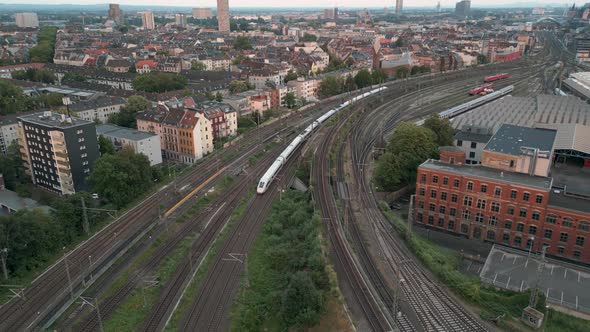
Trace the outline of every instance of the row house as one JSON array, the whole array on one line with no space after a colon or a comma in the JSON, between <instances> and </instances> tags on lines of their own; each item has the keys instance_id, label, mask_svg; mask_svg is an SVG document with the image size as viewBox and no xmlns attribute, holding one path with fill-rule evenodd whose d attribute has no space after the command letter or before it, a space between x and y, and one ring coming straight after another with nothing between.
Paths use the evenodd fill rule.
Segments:
<instances>
[{"instance_id":1,"label":"row house","mask_svg":"<svg viewBox=\"0 0 590 332\"><path fill-rule=\"evenodd\" d=\"M122 107L126 104L126 100L124 98L111 96L99 96L99 97L89 100L77 102L69 106L69 111L77 117L89 121L97 121L101 123L104 123L108 121L111 115L119 113Z\"/></svg>"},{"instance_id":2,"label":"row house","mask_svg":"<svg viewBox=\"0 0 590 332\"><path fill-rule=\"evenodd\" d=\"M203 157L207 154L213 151L213 135L211 122L203 116L194 110L183 108L170 108L165 105L160 104L156 108L137 114L137 127L139 131L154 133L158 135L160 139L162 154L166 159L188 164L192 164Z\"/></svg>"},{"instance_id":3,"label":"row house","mask_svg":"<svg viewBox=\"0 0 590 332\"><path fill-rule=\"evenodd\" d=\"M53 59L53 63L57 64L75 66L84 66L87 61L90 57L89 55L84 53L84 52L74 50L70 51L56 51Z\"/></svg>"}]
</instances>

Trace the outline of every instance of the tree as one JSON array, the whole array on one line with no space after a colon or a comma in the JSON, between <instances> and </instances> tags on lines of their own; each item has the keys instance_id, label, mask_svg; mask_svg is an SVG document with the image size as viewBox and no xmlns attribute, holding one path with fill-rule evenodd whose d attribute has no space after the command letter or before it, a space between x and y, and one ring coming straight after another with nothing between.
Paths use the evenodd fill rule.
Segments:
<instances>
[{"instance_id":1,"label":"tree","mask_svg":"<svg viewBox=\"0 0 590 332\"><path fill-rule=\"evenodd\" d=\"M381 69L373 69L371 74L372 76L373 85L374 84L380 84L386 82L388 78L387 74Z\"/></svg>"},{"instance_id":2,"label":"tree","mask_svg":"<svg viewBox=\"0 0 590 332\"><path fill-rule=\"evenodd\" d=\"M337 95L343 92L343 88L344 84L343 79L339 77L338 78L331 76L326 78L320 83L319 92L319 96L322 98L331 97L329 96Z\"/></svg>"},{"instance_id":3,"label":"tree","mask_svg":"<svg viewBox=\"0 0 590 332\"><path fill-rule=\"evenodd\" d=\"M479 65L488 63L487 57L486 56L482 54L478 54L477 57L477 64Z\"/></svg>"},{"instance_id":4,"label":"tree","mask_svg":"<svg viewBox=\"0 0 590 332\"><path fill-rule=\"evenodd\" d=\"M236 65L241 63L244 60L248 59L245 55L241 54L238 55L232 59L232 64Z\"/></svg>"},{"instance_id":5,"label":"tree","mask_svg":"<svg viewBox=\"0 0 590 332\"><path fill-rule=\"evenodd\" d=\"M116 150L114 145L110 140L106 138L102 135L98 136L99 150L101 155L110 154L115 154Z\"/></svg>"},{"instance_id":6,"label":"tree","mask_svg":"<svg viewBox=\"0 0 590 332\"><path fill-rule=\"evenodd\" d=\"M48 94L43 94L39 96L34 98L35 103L40 106L45 108L49 108L63 105L63 95L58 93L50 93Z\"/></svg>"},{"instance_id":7,"label":"tree","mask_svg":"<svg viewBox=\"0 0 590 332\"><path fill-rule=\"evenodd\" d=\"M170 91L180 90L187 86L187 78L181 75L168 73L147 73L145 74L141 74L135 77L132 82L132 85L135 90L149 92L158 92L158 93Z\"/></svg>"},{"instance_id":8,"label":"tree","mask_svg":"<svg viewBox=\"0 0 590 332\"><path fill-rule=\"evenodd\" d=\"M423 162L430 158L438 158L436 136L432 130L407 122L398 125L391 138L387 146L386 151L378 161L375 173L375 178L382 190L389 191L393 191L404 185L415 183L417 167Z\"/></svg>"},{"instance_id":9,"label":"tree","mask_svg":"<svg viewBox=\"0 0 590 332\"><path fill-rule=\"evenodd\" d=\"M191 70L200 71L204 71L206 70L206 66L203 62L197 61L193 61L191 64Z\"/></svg>"},{"instance_id":10,"label":"tree","mask_svg":"<svg viewBox=\"0 0 590 332\"><path fill-rule=\"evenodd\" d=\"M86 77L77 73L70 72L66 72L68 73L65 73L62 79L61 78L62 83L79 82L84 82L86 81Z\"/></svg>"},{"instance_id":11,"label":"tree","mask_svg":"<svg viewBox=\"0 0 590 332\"><path fill-rule=\"evenodd\" d=\"M115 154L106 154L97 159L88 179L92 187L94 192L98 193L102 198L113 204L118 208L121 208L148 190L151 186L153 182L152 175L152 171L149 160L146 155L134 153L132 150L124 149Z\"/></svg>"},{"instance_id":12,"label":"tree","mask_svg":"<svg viewBox=\"0 0 590 332\"><path fill-rule=\"evenodd\" d=\"M401 47L405 44L404 43L401 37L398 37L398 38L395 43L396 47Z\"/></svg>"},{"instance_id":13,"label":"tree","mask_svg":"<svg viewBox=\"0 0 590 332\"><path fill-rule=\"evenodd\" d=\"M399 79L403 79L408 77L409 75L409 71L407 67L399 67L396 71L396 77Z\"/></svg>"},{"instance_id":14,"label":"tree","mask_svg":"<svg viewBox=\"0 0 590 332\"><path fill-rule=\"evenodd\" d=\"M245 50L252 49L252 46L247 36L237 36L233 44L234 49L237 50Z\"/></svg>"},{"instance_id":15,"label":"tree","mask_svg":"<svg viewBox=\"0 0 590 332\"><path fill-rule=\"evenodd\" d=\"M215 100L218 102L222 102L223 100L223 95L219 92L218 91L215 95Z\"/></svg>"},{"instance_id":16,"label":"tree","mask_svg":"<svg viewBox=\"0 0 590 332\"><path fill-rule=\"evenodd\" d=\"M30 68L25 70L20 70L14 71L11 75L13 79L22 80L27 80L36 82L40 82L49 84L53 84L57 79L53 72L47 69L41 68L40 69L34 68Z\"/></svg>"},{"instance_id":17,"label":"tree","mask_svg":"<svg viewBox=\"0 0 590 332\"><path fill-rule=\"evenodd\" d=\"M239 25L239 29L242 31L248 31L250 29L249 24L248 22L241 22Z\"/></svg>"},{"instance_id":18,"label":"tree","mask_svg":"<svg viewBox=\"0 0 590 332\"><path fill-rule=\"evenodd\" d=\"M296 97L294 93L292 92L290 92L285 95L285 103L288 108L292 109L296 104Z\"/></svg>"},{"instance_id":19,"label":"tree","mask_svg":"<svg viewBox=\"0 0 590 332\"><path fill-rule=\"evenodd\" d=\"M358 88L362 88L373 85L372 79L372 76L370 72L366 69L362 69L355 75L354 79L355 83Z\"/></svg>"},{"instance_id":20,"label":"tree","mask_svg":"<svg viewBox=\"0 0 590 332\"><path fill-rule=\"evenodd\" d=\"M319 320L320 310L322 308L323 300L321 294L316 287L309 273L304 271L299 271L292 275L287 288L284 291L281 303L281 313L285 322L288 326L296 326L300 327L316 325Z\"/></svg>"},{"instance_id":21,"label":"tree","mask_svg":"<svg viewBox=\"0 0 590 332\"><path fill-rule=\"evenodd\" d=\"M50 26L40 28L39 32L37 36L37 45L33 47L29 50L29 56L32 62L38 62L47 63L53 61L54 53L54 47L56 39L57 27Z\"/></svg>"},{"instance_id":22,"label":"tree","mask_svg":"<svg viewBox=\"0 0 590 332\"><path fill-rule=\"evenodd\" d=\"M109 120L113 123L117 125L132 128L136 128L136 113L145 111L151 107L151 104L148 100L141 96L132 96L127 99L126 105L121 108L119 113L112 114Z\"/></svg>"},{"instance_id":23,"label":"tree","mask_svg":"<svg viewBox=\"0 0 590 332\"><path fill-rule=\"evenodd\" d=\"M19 150L20 148L17 142L18 141L14 141L8 146L6 155L0 155L0 174L2 174L6 188L15 191L17 184L25 182L25 177L20 152Z\"/></svg>"},{"instance_id":24,"label":"tree","mask_svg":"<svg viewBox=\"0 0 590 332\"><path fill-rule=\"evenodd\" d=\"M246 91L253 89L253 86L249 83L245 81L237 80L235 80L230 82L229 89L230 93L234 94Z\"/></svg>"},{"instance_id":25,"label":"tree","mask_svg":"<svg viewBox=\"0 0 590 332\"><path fill-rule=\"evenodd\" d=\"M441 118L438 113L434 113L426 119L424 123L424 127L428 128L434 132L436 136L436 141L439 146L447 146L452 145L453 141L454 130L449 120Z\"/></svg>"},{"instance_id":26,"label":"tree","mask_svg":"<svg viewBox=\"0 0 590 332\"><path fill-rule=\"evenodd\" d=\"M34 104L32 99L24 94L21 88L10 83L8 81L0 80L0 115L4 115L22 112L32 109Z\"/></svg>"},{"instance_id":27,"label":"tree","mask_svg":"<svg viewBox=\"0 0 590 332\"><path fill-rule=\"evenodd\" d=\"M129 31L129 27L126 25L119 27L119 29L118 29L120 33L125 34Z\"/></svg>"},{"instance_id":28,"label":"tree","mask_svg":"<svg viewBox=\"0 0 590 332\"><path fill-rule=\"evenodd\" d=\"M317 41L317 36L313 34L305 33L304 32L304 36L299 40L302 42L313 42Z\"/></svg>"},{"instance_id":29,"label":"tree","mask_svg":"<svg viewBox=\"0 0 590 332\"><path fill-rule=\"evenodd\" d=\"M298 77L297 73L293 72L295 71L290 70L287 74L284 79L285 84L286 83L292 80L296 80Z\"/></svg>"}]
</instances>

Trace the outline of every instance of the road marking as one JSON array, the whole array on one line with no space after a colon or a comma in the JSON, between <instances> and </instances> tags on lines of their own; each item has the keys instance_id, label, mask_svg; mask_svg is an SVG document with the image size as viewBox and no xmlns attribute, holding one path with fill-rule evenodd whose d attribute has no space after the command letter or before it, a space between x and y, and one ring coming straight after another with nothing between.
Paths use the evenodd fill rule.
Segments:
<instances>
[{"instance_id":1,"label":"road marking","mask_svg":"<svg viewBox=\"0 0 590 332\"><path fill-rule=\"evenodd\" d=\"M493 285L495 285L496 279L498 274L496 273L493 280Z\"/></svg>"},{"instance_id":2,"label":"road marking","mask_svg":"<svg viewBox=\"0 0 590 332\"><path fill-rule=\"evenodd\" d=\"M511 278L511 276L509 276L507 283L507 287L505 288L509 289L509 285Z\"/></svg>"},{"instance_id":3,"label":"road marking","mask_svg":"<svg viewBox=\"0 0 590 332\"><path fill-rule=\"evenodd\" d=\"M565 268L564 271L564 279L567 279L567 268Z\"/></svg>"},{"instance_id":4,"label":"road marking","mask_svg":"<svg viewBox=\"0 0 590 332\"><path fill-rule=\"evenodd\" d=\"M563 290L561 293L561 304L563 304Z\"/></svg>"},{"instance_id":5,"label":"road marking","mask_svg":"<svg viewBox=\"0 0 590 332\"><path fill-rule=\"evenodd\" d=\"M547 288L546 291L546 296L545 294L546 298L549 298L549 292L550 288Z\"/></svg>"},{"instance_id":6,"label":"road marking","mask_svg":"<svg viewBox=\"0 0 590 332\"><path fill-rule=\"evenodd\" d=\"M579 270L578 272L578 282L580 282L580 274L581 274Z\"/></svg>"},{"instance_id":7,"label":"road marking","mask_svg":"<svg viewBox=\"0 0 590 332\"><path fill-rule=\"evenodd\" d=\"M524 280L521 280L520 292L522 292L524 283Z\"/></svg>"}]
</instances>

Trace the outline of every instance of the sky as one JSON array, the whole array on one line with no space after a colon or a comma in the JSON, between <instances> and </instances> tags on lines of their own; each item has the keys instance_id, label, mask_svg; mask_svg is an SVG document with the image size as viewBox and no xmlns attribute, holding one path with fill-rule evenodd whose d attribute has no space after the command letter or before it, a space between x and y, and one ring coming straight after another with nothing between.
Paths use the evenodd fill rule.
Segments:
<instances>
[{"instance_id":1,"label":"sky","mask_svg":"<svg viewBox=\"0 0 590 332\"><path fill-rule=\"evenodd\" d=\"M307 7L363 7L368 5L371 7L382 7L386 6L391 7L395 6L395 0L373 0L369 2L365 2L358 0L293 0L286 2L274 0L230 0L230 7ZM176 6L199 7L216 7L216 0L168 0L164 2L160 0L113 0L112 3L118 3L122 5L157 5ZM530 5L531 3L546 4L571 4L575 1L553 0L472 0L472 7L508 4L526 3ZM21 4L34 4L38 3L47 5L50 4L96 4L107 3L109 1L85 0L0 0L0 3ZM404 0L404 6L411 7L432 7L436 6L437 0ZM441 0L441 7L454 7L456 0ZM577 4L583 4L585 1L576 1Z\"/></svg>"}]
</instances>

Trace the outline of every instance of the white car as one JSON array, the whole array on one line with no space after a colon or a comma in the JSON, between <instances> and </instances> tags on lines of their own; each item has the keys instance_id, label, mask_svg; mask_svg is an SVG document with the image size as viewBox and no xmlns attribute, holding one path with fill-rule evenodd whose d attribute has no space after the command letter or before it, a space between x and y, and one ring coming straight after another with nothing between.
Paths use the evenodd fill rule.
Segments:
<instances>
[{"instance_id":1,"label":"white car","mask_svg":"<svg viewBox=\"0 0 590 332\"><path fill-rule=\"evenodd\" d=\"M97 193L93 193L92 196L93 199L99 199L99 195Z\"/></svg>"}]
</instances>

